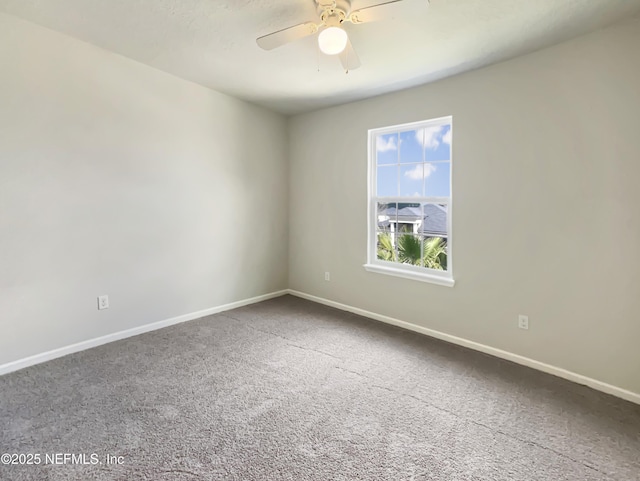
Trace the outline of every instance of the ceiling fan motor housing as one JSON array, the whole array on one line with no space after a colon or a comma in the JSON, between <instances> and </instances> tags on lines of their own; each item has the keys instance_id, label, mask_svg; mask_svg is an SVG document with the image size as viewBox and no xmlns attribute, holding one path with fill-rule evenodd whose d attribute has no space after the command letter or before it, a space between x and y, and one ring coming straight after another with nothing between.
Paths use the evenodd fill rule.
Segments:
<instances>
[{"instance_id":1,"label":"ceiling fan motor housing","mask_svg":"<svg viewBox=\"0 0 640 481\"><path fill-rule=\"evenodd\" d=\"M348 16L351 10L350 0L316 0L318 14L326 26L338 26L344 22Z\"/></svg>"}]
</instances>

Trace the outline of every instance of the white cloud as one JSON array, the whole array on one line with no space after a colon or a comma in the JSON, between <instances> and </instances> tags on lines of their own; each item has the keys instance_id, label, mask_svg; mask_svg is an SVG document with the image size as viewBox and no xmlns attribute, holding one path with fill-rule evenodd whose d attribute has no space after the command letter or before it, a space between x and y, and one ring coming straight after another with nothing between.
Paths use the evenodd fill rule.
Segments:
<instances>
[{"instance_id":1,"label":"white cloud","mask_svg":"<svg viewBox=\"0 0 640 481\"><path fill-rule=\"evenodd\" d=\"M404 175L412 180L421 180L429 177L432 173L436 171L436 166L433 164L425 164L423 169L423 164L419 164L412 169L405 172Z\"/></svg>"},{"instance_id":2,"label":"white cloud","mask_svg":"<svg viewBox=\"0 0 640 481\"><path fill-rule=\"evenodd\" d=\"M442 137L442 142L446 144L451 145L452 135L452 131L453 130L449 129L446 134Z\"/></svg>"},{"instance_id":3,"label":"white cloud","mask_svg":"<svg viewBox=\"0 0 640 481\"><path fill-rule=\"evenodd\" d=\"M430 127L416 130L416 140L426 149L434 150L438 148L440 144L441 139L441 135L444 128L442 125L437 127Z\"/></svg>"},{"instance_id":4,"label":"white cloud","mask_svg":"<svg viewBox=\"0 0 640 481\"><path fill-rule=\"evenodd\" d=\"M376 148L378 152L384 152L397 150L396 137L391 135L386 142L382 136L378 136L376 139Z\"/></svg>"}]
</instances>

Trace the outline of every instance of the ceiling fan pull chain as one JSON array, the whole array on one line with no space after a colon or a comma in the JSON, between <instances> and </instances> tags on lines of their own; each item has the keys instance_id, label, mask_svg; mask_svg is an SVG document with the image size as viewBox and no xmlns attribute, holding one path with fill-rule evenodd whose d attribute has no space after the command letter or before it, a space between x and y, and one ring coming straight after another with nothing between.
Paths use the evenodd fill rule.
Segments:
<instances>
[{"instance_id":1,"label":"ceiling fan pull chain","mask_svg":"<svg viewBox=\"0 0 640 481\"><path fill-rule=\"evenodd\" d=\"M348 75L349 71L349 53L347 50L346 55L346 61L345 74Z\"/></svg>"}]
</instances>

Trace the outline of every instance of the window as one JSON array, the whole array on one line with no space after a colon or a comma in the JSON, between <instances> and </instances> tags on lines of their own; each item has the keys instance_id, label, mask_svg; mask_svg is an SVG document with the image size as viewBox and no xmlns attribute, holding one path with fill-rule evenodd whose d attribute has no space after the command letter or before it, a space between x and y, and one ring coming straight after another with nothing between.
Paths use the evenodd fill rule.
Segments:
<instances>
[{"instance_id":1,"label":"window","mask_svg":"<svg viewBox=\"0 0 640 481\"><path fill-rule=\"evenodd\" d=\"M422 122L369 130L369 166L368 259L365 268L369 271L399 276L453 287L452 266L451 210L452 118L446 117Z\"/></svg>"}]
</instances>

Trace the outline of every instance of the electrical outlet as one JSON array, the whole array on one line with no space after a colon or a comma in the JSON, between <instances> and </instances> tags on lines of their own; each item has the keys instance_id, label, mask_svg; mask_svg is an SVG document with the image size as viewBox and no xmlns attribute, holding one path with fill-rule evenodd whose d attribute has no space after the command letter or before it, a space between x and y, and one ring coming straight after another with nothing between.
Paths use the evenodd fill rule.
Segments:
<instances>
[{"instance_id":1,"label":"electrical outlet","mask_svg":"<svg viewBox=\"0 0 640 481\"><path fill-rule=\"evenodd\" d=\"M108 295L103 295L98 297L98 310L108 309L109 307L109 300Z\"/></svg>"},{"instance_id":2,"label":"electrical outlet","mask_svg":"<svg viewBox=\"0 0 640 481\"><path fill-rule=\"evenodd\" d=\"M330 281L330 272L325 272L325 281Z\"/></svg>"},{"instance_id":3,"label":"electrical outlet","mask_svg":"<svg viewBox=\"0 0 640 481\"><path fill-rule=\"evenodd\" d=\"M528 316L524 315L519 315L518 318L518 327L521 329L528 330L529 328L529 320Z\"/></svg>"}]
</instances>

